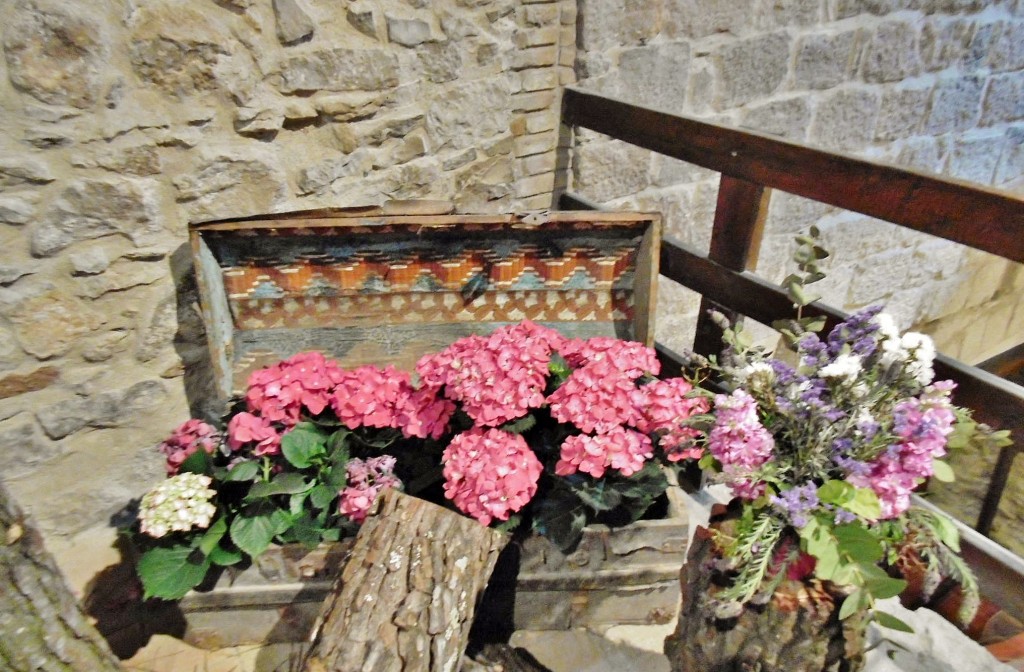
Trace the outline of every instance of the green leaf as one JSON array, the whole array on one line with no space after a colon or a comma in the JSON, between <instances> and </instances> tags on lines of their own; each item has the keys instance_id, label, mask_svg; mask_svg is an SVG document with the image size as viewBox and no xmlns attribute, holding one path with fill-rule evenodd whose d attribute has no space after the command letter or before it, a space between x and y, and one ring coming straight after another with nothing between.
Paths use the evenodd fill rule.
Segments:
<instances>
[{"instance_id":1,"label":"green leaf","mask_svg":"<svg viewBox=\"0 0 1024 672\"><path fill-rule=\"evenodd\" d=\"M311 517L305 515L296 519L289 531L289 535L295 541L304 545L308 548L314 548L320 543L322 538L321 529Z\"/></svg>"},{"instance_id":2,"label":"green leaf","mask_svg":"<svg viewBox=\"0 0 1024 672\"><path fill-rule=\"evenodd\" d=\"M532 414L528 414L518 419L507 423L506 423L499 428L502 430L514 434L521 434L533 428L537 423L536 417Z\"/></svg>"},{"instance_id":3,"label":"green leaf","mask_svg":"<svg viewBox=\"0 0 1024 672\"><path fill-rule=\"evenodd\" d=\"M344 455L344 461L347 462L349 453L348 448L348 438L352 431L343 426L330 435L327 440L326 447L331 458L332 462L336 461L336 456L339 451L342 451Z\"/></svg>"},{"instance_id":4,"label":"green leaf","mask_svg":"<svg viewBox=\"0 0 1024 672\"><path fill-rule=\"evenodd\" d=\"M936 536L947 546L956 552L960 552L960 537L959 530L949 517L942 514L936 514L928 517L934 524L931 526Z\"/></svg>"},{"instance_id":5,"label":"green leaf","mask_svg":"<svg viewBox=\"0 0 1024 672\"><path fill-rule=\"evenodd\" d=\"M209 555L228 531L228 527L225 516L220 516L207 530L199 539L197 547L204 555Z\"/></svg>"},{"instance_id":6,"label":"green leaf","mask_svg":"<svg viewBox=\"0 0 1024 672\"><path fill-rule=\"evenodd\" d=\"M238 463L229 470L224 480L233 482L238 481L250 481L255 479L260 471L260 464L256 461L244 461Z\"/></svg>"},{"instance_id":7,"label":"green leaf","mask_svg":"<svg viewBox=\"0 0 1024 672\"><path fill-rule=\"evenodd\" d=\"M595 484L591 485L585 483L580 487L572 487L574 494L586 505L597 512L608 511L618 506L622 501L622 496L620 492L615 489L606 481L600 481Z\"/></svg>"},{"instance_id":8,"label":"green leaf","mask_svg":"<svg viewBox=\"0 0 1024 672\"><path fill-rule=\"evenodd\" d=\"M933 460L932 464L933 468L933 477L942 482L953 482L955 479L955 475L953 469L946 462L938 460Z\"/></svg>"},{"instance_id":9,"label":"green leaf","mask_svg":"<svg viewBox=\"0 0 1024 672\"><path fill-rule=\"evenodd\" d=\"M880 626L907 633L913 633L914 631L912 627L900 619L886 612L875 610L873 613L873 620Z\"/></svg>"},{"instance_id":10,"label":"green leaf","mask_svg":"<svg viewBox=\"0 0 1024 672\"><path fill-rule=\"evenodd\" d=\"M144 589L144 600L153 597L169 600L179 599L204 579L211 563L209 557L188 546L174 546L169 548L159 547L151 549L142 555L136 568Z\"/></svg>"},{"instance_id":11,"label":"green leaf","mask_svg":"<svg viewBox=\"0 0 1024 672\"><path fill-rule=\"evenodd\" d=\"M253 485L245 499L246 502L251 502L259 499L277 495L285 494L289 495L304 492L310 488L310 484L306 482L302 474L291 472L277 474L271 481L258 482Z\"/></svg>"},{"instance_id":12,"label":"green leaf","mask_svg":"<svg viewBox=\"0 0 1024 672\"><path fill-rule=\"evenodd\" d=\"M860 563L869 563L876 562L884 556L884 548L877 538L866 529L859 525L853 524L835 526L833 533L839 545L840 553L849 557L852 561Z\"/></svg>"},{"instance_id":13,"label":"green leaf","mask_svg":"<svg viewBox=\"0 0 1024 672\"><path fill-rule=\"evenodd\" d=\"M864 579L864 590L868 593L875 599L885 599L896 596L903 592L907 585L907 581L890 577L881 569L873 565L861 565L862 575Z\"/></svg>"},{"instance_id":14,"label":"green leaf","mask_svg":"<svg viewBox=\"0 0 1024 672\"><path fill-rule=\"evenodd\" d=\"M179 468L179 473L191 473L203 475L211 475L213 468L212 461L209 454L202 450L197 450L182 462Z\"/></svg>"},{"instance_id":15,"label":"green leaf","mask_svg":"<svg viewBox=\"0 0 1024 672\"><path fill-rule=\"evenodd\" d=\"M275 507L258 507L252 515L239 515L232 522L230 526L230 537L237 547L250 556L255 558L265 551L276 535L280 534L287 530L291 523L291 519L287 513Z\"/></svg>"},{"instance_id":16,"label":"green leaf","mask_svg":"<svg viewBox=\"0 0 1024 672\"><path fill-rule=\"evenodd\" d=\"M575 494L563 489L555 489L548 498L540 500L537 504L533 525L535 530L553 542L563 552L568 553L575 549L582 536L582 530L586 523L586 518L583 504Z\"/></svg>"},{"instance_id":17,"label":"green leaf","mask_svg":"<svg viewBox=\"0 0 1024 672\"><path fill-rule=\"evenodd\" d=\"M293 466L299 469L307 468L312 465L315 459L326 455L326 447L327 437L312 423L305 422L298 424L290 431L281 437L281 451L286 460Z\"/></svg>"},{"instance_id":18,"label":"green leaf","mask_svg":"<svg viewBox=\"0 0 1024 672\"><path fill-rule=\"evenodd\" d=\"M877 520L881 513L881 504L875 492L869 488L856 488L853 499L844 504L843 507L852 513L868 520Z\"/></svg>"},{"instance_id":19,"label":"green leaf","mask_svg":"<svg viewBox=\"0 0 1024 672\"><path fill-rule=\"evenodd\" d=\"M839 619L843 620L863 609L868 603L868 597L862 589L858 588L845 598L839 612Z\"/></svg>"},{"instance_id":20,"label":"green leaf","mask_svg":"<svg viewBox=\"0 0 1024 672\"><path fill-rule=\"evenodd\" d=\"M230 566L238 563L243 559L243 555L239 551L233 550L227 550L218 545L210 552L209 557L212 563L219 566Z\"/></svg>"},{"instance_id":21,"label":"green leaf","mask_svg":"<svg viewBox=\"0 0 1024 672\"><path fill-rule=\"evenodd\" d=\"M327 509L338 495L340 491L325 483L321 483L313 487L310 493L310 501L315 508L320 509Z\"/></svg>"},{"instance_id":22,"label":"green leaf","mask_svg":"<svg viewBox=\"0 0 1024 672\"><path fill-rule=\"evenodd\" d=\"M844 481L834 480L829 480L822 484L818 489L817 493L819 500L823 503L827 503L842 506L853 498L854 491L854 487L850 484Z\"/></svg>"}]
</instances>

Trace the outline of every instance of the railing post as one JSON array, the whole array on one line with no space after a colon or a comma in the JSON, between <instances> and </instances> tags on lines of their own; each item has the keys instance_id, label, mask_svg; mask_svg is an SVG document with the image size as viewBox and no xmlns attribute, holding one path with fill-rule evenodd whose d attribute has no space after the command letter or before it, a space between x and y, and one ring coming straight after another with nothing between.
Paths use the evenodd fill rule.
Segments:
<instances>
[{"instance_id":1,"label":"railing post","mask_svg":"<svg viewBox=\"0 0 1024 672\"><path fill-rule=\"evenodd\" d=\"M752 267L757 262L771 191L762 185L731 177L723 174L720 182L709 254L710 259L732 270L743 272ZM721 331L710 319L708 311L713 309L724 313L733 323L741 316L702 297L693 348L695 352L706 356L721 351Z\"/></svg>"}]
</instances>

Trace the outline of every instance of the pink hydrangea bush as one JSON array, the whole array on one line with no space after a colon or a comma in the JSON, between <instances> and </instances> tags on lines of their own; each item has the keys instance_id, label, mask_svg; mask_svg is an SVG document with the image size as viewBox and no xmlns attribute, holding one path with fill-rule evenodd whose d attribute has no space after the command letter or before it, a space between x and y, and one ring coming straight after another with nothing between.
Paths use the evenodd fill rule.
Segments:
<instances>
[{"instance_id":1,"label":"pink hydrangea bush","mask_svg":"<svg viewBox=\"0 0 1024 672\"><path fill-rule=\"evenodd\" d=\"M354 458L348 462L347 468L348 486L341 491L338 509L340 513L357 523L363 523L378 494L383 490L389 488L401 488L402 482L393 474L397 459L389 454L365 459Z\"/></svg>"},{"instance_id":2,"label":"pink hydrangea bush","mask_svg":"<svg viewBox=\"0 0 1024 672\"><path fill-rule=\"evenodd\" d=\"M166 470L168 475L172 476L177 474L182 463L199 449L208 454L213 454L221 442L221 437L216 428L198 419L190 419L175 429L170 436L158 446L158 450L166 457Z\"/></svg>"}]
</instances>

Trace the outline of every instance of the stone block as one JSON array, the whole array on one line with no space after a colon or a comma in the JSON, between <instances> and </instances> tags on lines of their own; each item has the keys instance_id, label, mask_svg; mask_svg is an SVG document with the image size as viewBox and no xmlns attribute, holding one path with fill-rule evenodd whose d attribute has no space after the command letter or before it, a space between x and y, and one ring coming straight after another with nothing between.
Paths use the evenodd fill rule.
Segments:
<instances>
[{"instance_id":1,"label":"stone block","mask_svg":"<svg viewBox=\"0 0 1024 672\"><path fill-rule=\"evenodd\" d=\"M6 479L20 478L36 471L48 461L58 457L65 452L65 447L58 443L48 441L39 435L34 422L22 415L17 415L9 421L0 424L0 445L4 445L4 450L0 451L0 471Z\"/></svg>"},{"instance_id":2,"label":"stone block","mask_svg":"<svg viewBox=\"0 0 1024 672\"><path fill-rule=\"evenodd\" d=\"M462 74L463 62L459 44L450 41L443 43L427 43L417 47L416 54L420 70L429 82L437 84L456 80Z\"/></svg>"},{"instance_id":3,"label":"stone block","mask_svg":"<svg viewBox=\"0 0 1024 672\"><path fill-rule=\"evenodd\" d=\"M0 377L0 400L44 389L48 387L58 380L60 373L56 367L50 366L43 366L25 373L10 373Z\"/></svg>"},{"instance_id":4,"label":"stone block","mask_svg":"<svg viewBox=\"0 0 1024 672\"><path fill-rule=\"evenodd\" d=\"M995 38L989 53L988 65L995 71L1004 71L1024 69L1024 21L1012 21L1004 24L997 38Z\"/></svg>"},{"instance_id":5,"label":"stone block","mask_svg":"<svg viewBox=\"0 0 1024 672\"><path fill-rule=\"evenodd\" d=\"M447 146L458 149L470 147L480 147L484 141L489 141L508 132L512 106L512 99L507 82L503 79L490 79L470 82L437 97L430 102L426 117L426 127L431 146L439 148Z\"/></svg>"},{"instance_id":6,"label":"stone block","mask_svg":"<svg viewBox=\"0 0 1024 672\"><path fill-rule=\"evenodd\" d=\"M22 196L10 195L0 196L0 222L10 225L19 226L28 223L34 216L36 209L35 204Z\"/></svg>"},{"instance_id":7,"label":"stone block","mask_svg":"<svg viewBox=\"0 0 1024 672\"><path fill-rule=\"evenodd\" d=\"M900 147L895 161L900 165L932 172L940 172L941 170L938 142L932 137L916 137L906 140Z\"/></svg>"},{"instance_id":8,"label":"stone block","mask_svg":"<svg viewBox=\"0 0 1024 672\"><path fill-rule=\"evenodd\" d=\"M799 140L805 139L811 113L809 105L805 98L800 97L774 101L747 108L742 113L740 125L745 128L790 139Z\"/></svg>"},{"instance_id":9,"label":"stone block","mask_svg":"<svg viewBox=\"0 0 1024 672\"><path fill-rule=\"evenodd\" d=\"M129 179L108 180L92 179L80 179L70 183L51 204L43 218L36 226L32 236L32 253L38 256L50 256L75 243L105 236L122 235L138 243L148 236L157 234L162 228L158 214L158 198L150 185Z\"/></svg>"},{"instance_id":10,"label":"stone block","mask_svg":"<svg viewBox=\"0 0 1024 672\"><path fill-rule=\"evenodd\" d=\"M389 41L407 47L415 47L433 39L429 23L419 19L409 19L386 16L387 33Z\"/></svg>"},{"instance_id":11,"label":"stone block","mask_svg":"<svg viewBox=\"0 0 1024 672\"><path fill-rule=\"evenodd\" d=\"M536 68L547 67L555 65L558 54L558 48L554 45L520 49L512 53L509 58L509 66L514 70L521 70L531 68Z\"/></svg>"},{"instance_id":12,"label":"stone block","mask_svg":"<svg viewBox=\"0 0 1024 672\"><path fill-rule=\"evenodd\" d=\"M556 91L539 91L533 92L518 93L512 96L512 108L517 112L528 112L552 108L556 98Z\"/></svg>"},{"instance_id":13,"label":"stone block","mask_svg":"<svg viewBox=\"0 0 1024 672\"><path fill-rule=\"evenodd\" d=\"M790 38L784 31L745 39L725 45L713 56L716 85L717 108L722 109L741 105L776 92L784 82L788 70Z\"/></svg>"},{"instance_id":14,"label":"stone block","mask_svg":"<svg viewBox=\"0 0 1024 672\"><path fill-rule=\"evenodd\" d=\"M101 273L107 269L111 263L105 248L96 246L68 256L74 273L84 275L91 275Z\"/></svg>"},{"instance_id":15,"label":"stone block","mask_svg":"<svg viewBox=\"0 0 1024 672\"><path fill-rule=\"evenodd\" d=\"M800 38L796 47L796 58L794 70L794 84L795 88L818 89L831 88L849 80L855 65L857 53L855 49L857 42L858 31L850 30L841 32L813 33Z\"/></svg>"},{"instance_id":16,"label":"stone block","mask_svg":"<svg viewBox=\"0 0 1024 672\"><path fill-rule=\"evenodd\" d=\"M44 103L54 105L67 105L82 109L90 108L96 104L108 75L108 55L103 32L88 11L79 11L72 5L53 3L39 5L30 1L7 4L4 11L4 26L3 49L6 60L8 78L16 89Z\"/></svg>"},{"instance_id":17,"label":"stone block","mask_svg":"<svg viewBox=\"0 0 1024 672\"><path fill-rule=\"evenodd\" d=\"M889 14L899 9L901 4L909 4L901 0L831 0L830 18L837 20L852 17L861 14L868 14L882 16Z\"/></svg>"},{"instance_id":18,"label":"stone block","mask_svg":"<svg viewBox=\"0 0 1024 672\"><path fill-rule=\"evenodd\" d=\"M544 194L550 194L553 188L554 182L554 176L551 172L537 175L521 178L515 182L514 191L514 195L518 198L522 198Z\"/></svg>"},{"instance_id":19,"label":"stone block","mask_svg":"<svg viewBox=\"0 0 1024 672\"><path fill-rule=\"evenodd\" d=\"M921 70L918 30L913 22L892 19L877 26L869 42L862 67L863 77L867 82L893 82L902 80L917 74Z\"/></svg>"},{"instance_id":20,"label":"stone block","mask_svg":"<svg viewBox=\"0 0 1024 672\"><path fill-rule=\"evenodd\" d=\"M556 131L549 131L537 134L515 137L513 141L513 150L515 157L520 158L537 154L545 153L553 150L556 146L558 139Z\"/></svg>"},{"instance_id":21,"label":"stone block","mask_svg":"<svg viewBox=\"0 0 1024 672\"><path fill-rule=\"evenodd\" d=\"M575 189L585 196L598 202L602 202L635 193L647 187L650 182L650 152L641 148L617 141L593 143L577 148L574 158L573 173Z\"/></svg>"},{"instance_id":22,"label":"stone block","mask_svg":"<svg viewBox=\"0 0 1024 672\"><path fill-rule=\"evenodd\" d=\"M555 89L558 85L558 73L553 69L546 68L528 70L521 72L521 91L528 92Z\"/></svg>"},{"instance_id":23,"label":"stone block","mask_svg":"<svg viewBox=\"0 0 1024 672\"><path fill-rule=\"evenodd\" d=\"M989 80L982 103L982 112L979 124L983 126L991 126L1020 120L1024 118L1024 72L1016 72L992 76Z\"/></svg>"},{"instance_id":24,"label":"stone block","mask_svg":"<svg viewBox=\"0 0 1024 672\"><path fill-rule=\"evenodd\" d=\"M559 126L559 117L558 113L552 110L531 113L525 116L525 128L528 133L538 133L555 129Z\"/></svg>"},{"instance_id":25,"label":"stone block","mask_svg":"<svg viewBox=\"0 0 1024 672\"><path fill-rule=\"evenodd\" d=\"M965 179L982 184L991 184L1002 148L1006 140L1002 133L981 136L957 138L949 155L949 164L946 172L954 177Z\"/></svg>"},{"instance_id":26,"label":"stone block","mask_svg":"<svg viewBox=\"0 0 1024 672\"><path fill-rule=\"evenodd\" d=\"M351 49L337 48L313 52L287 59L279 67L280 83L279 88L284 93L289 94L316 91L352 91L361 90L370 91L391 88L398 85L398 60L395 54L383 49Z\"/></svg>"},{"instance_id":27,"label":"stone block","mask_svg":"<svg viewBox=\"0 0 1024 672\"><path fill-rule=\"evenodd\" d=\"M532 47L556 44L559 39L560 27L551 25L538 28L524 29L517 30L513 35L512 40L517 49L524 49Z\"/></svg>"},{"instance_id":28,"label":"stone block","mask_svg":"<svg viewBox=\"0 0 1024 672\"><path fill-rule=\"evenodd\" d=\"M381 40L382 31L378 29L377 6L358 0L349 6L346 13L346 17L349 24L361 33L376 40Z\"/></svg>"},{"instance_id":29,"label":"stone block","mask_svg":"<svg viewBox=\"0 0 1024 672\"><path fill-rule=\"evenodd\" d=\"M689 45L683 42L652 45L626 50L621 53L612 89L615 95L635 103L672 112L683 112L690 57Z\"/></svg>"},{"instance_id":30,"label":"stone block","mask_svg":"<svg viewBox=\"0 0 1024 672\"><path fill-rule=\"evenodd\" d=\"M718 173L701 167L691 163L655 153L652 157L651 171L652 175L652 185L656 187L663 187L690 183L717 178Z\"/></svg>"},{"instance_id":31,"label":"stone block","mask_svg":"<svg viewBox=\"0 0 1024 672\"><path fill-rule=\"evenodd\" d=\"M820 23L823 18L824 4L823 0L788 0L784 2L777 2L765 3L760 6L756 24L766 26L772 29L801 26L810 26Z\"/></svg>"},{"instance_id":32,"label":"stone block","mask_svg":"<svg viewBox=\"0 0 1024 672\"><path fill-rule=\"evenodd\" d=\"M923 128L924 133L935 135L950 132L964 131L975 126L980 114L980 103L985 81L981 75L969 75L960 77L940 80L933 91L931 103Z\"/></svg>"},{"instance_id":33,"label":"stone block","mask_svg":"<svg viewBox=\"0 0 1024 672\"><path fill-rule=\"evenodd\" d=\"M757 3L753 0L666 0L666 23L670 24L670 35L688 38L699 38L721 33L729 33L735 35L742 35L752 26L755 16L755 8Z\"/></svg>"},{"instance_id":34,"label":"stone block","mask_svg":"<svg viewBox=\"0 0 1024 672\"><path fill-rule=\"evenodd\" d=\"M241 156L224 154L203 157L190 173L172 180L177 191L176 200L184 205L190 219L211 219L272 211L277 203L286 193L286 180L271 164L271 158Z\"/></svg>"},{"instance_id":35,"label":"stone block","mask_svg":"<svg viewBox=\"0 0 1024 672\"><path fill-rule=\"evenodd\" d=\"M77 339L97 328L106 321L103 315L84 302L53 289L18 301L8 316L18 341L26 352L42 360L69 352Z\"/></svg>"},{"instance_id":36,"label":"stone block","mask_svg":"<svg viewBox=\"0 0 1024 672\"><path fill-rule=\"evenodd\" d=\"M1024 128L1018 127L1011 127L1006 130L1006 138L1002 155L996 170L994 182L998 185L1009 183L1024 178ZM1024 307L1020 310L1024 314Z\"/></svg>"},{"instance_id":37,"label":"stone block","mask_svg":"<svg viewBox=\"0 0 1024 672\"><path fill-rule=\"evenodd\" d=\"M557 154L554 150L547 153L535 155L516 160L517 174L524 176L529 176L552 172L555 170L557 159Z\"/></svg>"},{"instance_id":38,"label":"stone block","mask_svg":"<svg viewBox=\"0 0 1024 672\"><path fill-rule=\"evenodd\" d=\"M818 103L810 129L810 139L817 146L830 149L851 150L861 148L873 139L880 106L879 96L871 90L857 89L842 89L830 94Z\"/></svg>"},{"instance_id":39,"label":"stone block","mask_svg":"<svg viewBox=\"0 0 1024 672\"><path fill-rule=\"evenodd\" d=\"M875 134L876 140L889 141L905 138L915 135L920 127L927 111L927 105L931 95L931 88L918 88L899 87L886 89L882 95L881 108Z\"/></svg>"},{"instance_id":40,"label":"stone block","mask_svg":"<svg viewBox=\"0 0 1024 672\"><path fill-rule=\"evenodd\" d=\"M273 0L272 5L275 16L277 37L282 44L289 45L312 36L316 27L312 20L301 6L297 0Z\"/></svg>"},{"instance_id":41,"label":"stone block","mask_svg":"<svg viewBox=\"0 0 1024 672\"><path fill-rule=\"evenodd\" d=\"M559 6L556 4L536 4L534 5L523 5L518 13L520 25L532 26L536 27L557 25L560 22L559 17Z\"/></svg>"}]
</instances>

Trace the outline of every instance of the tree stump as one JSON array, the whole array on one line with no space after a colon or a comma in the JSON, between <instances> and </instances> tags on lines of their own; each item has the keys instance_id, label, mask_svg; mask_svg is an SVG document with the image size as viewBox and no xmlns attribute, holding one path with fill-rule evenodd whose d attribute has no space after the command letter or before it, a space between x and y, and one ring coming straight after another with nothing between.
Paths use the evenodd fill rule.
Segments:
<instances>
[{"instance_id":1,"label":"tree stump","mask_svg":"<svg viewBox=\"0 0 1024 672\"><path fill-rule=\"evenodd\" d=\"M310 672L411 672L416 671L457 672L465 651L476 604L509 537L454 512L394 490L385 490L377 500L375 513L369 516L358 534L351 555L321 611L304 668Z\"/></svg>"},{"instance_id":2,"label":"tree stump","mask_svg":"<svg viewBox=\"0 0 1024 672\"><path fill-rule=\"evenodd\" d=\"M867 619L864 613L855 614L840 622L838 616L843 596L821 582L804 582L785 580L765 605L746 604L737 618L721 619L715 617L715 596L727 579L713 566L718 556L709 530L698 527L681 574L682 604L676 631L665 640L665 651L673 672L775 672L806 671L853 672L863 668Z\"/></svg>"},{"instance_id":3,"label":"tree stump","mask_svg":"<svg viewBox=\"0 0 1024 672\"><path fill-rule=\"evenodd\" d=\"M40 534L31 526L0 483L0 669L16 672L35 672L39 670L54 670L110 672L122 669L106 643L87 619L51 557L45 550Z\"/></svg>"}]
</instances>

